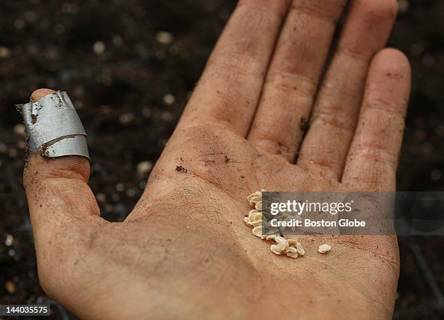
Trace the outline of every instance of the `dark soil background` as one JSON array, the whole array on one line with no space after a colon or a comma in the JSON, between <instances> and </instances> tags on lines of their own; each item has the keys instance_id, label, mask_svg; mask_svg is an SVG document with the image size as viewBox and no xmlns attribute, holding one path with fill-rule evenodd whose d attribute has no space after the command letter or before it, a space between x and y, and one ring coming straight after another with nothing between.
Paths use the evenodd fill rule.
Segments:
<instances>
[{"instance_id":1,"label":"dark soil background","mask_svg":"<svg viewBox=\"0 0 444 320\"><path fill-rule=\"evenodd\" d=\"M48 0L10 1L2 0L0 6L0 304L30 304L50 301L40 289L37 278L31 229L21 182L21 175L25 150L23 127L13 104L28 101L30 92L39 87L60 88L69 92L89 133L89 143L94 165L91 183L106 218L118 221L124 219L142 192L146 178L169 136L205 64L207 57L234 5L234 1L209 0L155 1L131 0L90 1L72 0ZM390 45L401 49L411 58L414 74L414 86L399 174L399 191L444 191L444 1L438 0L400 0L401 11ZM395 319L442 319L444 302L444 239L440 237L418 238L400 237L402 263ZM60 306L54 303L52 319L75 319Z\"/></svg>"}]
</instances>

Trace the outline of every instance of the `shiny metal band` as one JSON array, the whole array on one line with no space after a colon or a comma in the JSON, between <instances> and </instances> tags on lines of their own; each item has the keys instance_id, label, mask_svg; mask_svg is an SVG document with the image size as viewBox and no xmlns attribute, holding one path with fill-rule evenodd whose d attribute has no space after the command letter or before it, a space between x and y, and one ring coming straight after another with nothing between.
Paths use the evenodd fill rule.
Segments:
<instances>
[{"instance_id":1,"label":"shiny metal band","mask_svg":"<svg viewBox=\"0 0 444 320\"><path fill-rule=\"evenodd\" d=\"M44 97L37 101L28 103L21 105L17 105L17 108L22 115L26 129L28 140L28 147L31 152L39 151L42 156L53 158L73 155L82 156L90 159L88 151L86 138L87 134L75 109L67 93L58 91Z\"/></svg>"}]
</instances>

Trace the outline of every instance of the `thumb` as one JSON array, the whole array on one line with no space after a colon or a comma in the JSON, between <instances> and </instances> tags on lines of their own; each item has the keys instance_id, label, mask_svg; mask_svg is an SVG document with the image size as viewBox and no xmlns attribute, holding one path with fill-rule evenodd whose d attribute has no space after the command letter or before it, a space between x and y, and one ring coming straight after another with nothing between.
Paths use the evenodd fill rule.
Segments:
<instances>
[{"instance_id":1,"label":"thumb","mask_svg":"<svg viewBox=\"0 0 444 320\"><path fill-rule=\"evenodd\" d=\"M58 265L57 261L65 259L58 254L65 252L71 254L82 246L82 242L89 238L88 233L93 233L101 219L99 215L99 208L92 192L87 183L90 175L90 163L86 158L78 156L69 156L52 159L41 156L39 152L30 154L24 170L24 183L34 236L36 249L39 274L51 274ZM32 93L31 100L36 101L55 91L48 89L39 89Z\"/></svg>"}]
</instances>

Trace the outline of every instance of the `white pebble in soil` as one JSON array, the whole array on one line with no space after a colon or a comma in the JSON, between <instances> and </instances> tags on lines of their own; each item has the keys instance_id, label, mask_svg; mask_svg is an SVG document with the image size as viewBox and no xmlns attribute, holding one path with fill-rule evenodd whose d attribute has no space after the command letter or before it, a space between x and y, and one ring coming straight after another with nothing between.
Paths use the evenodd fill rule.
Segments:
<instances>
[{"instance_id":1,"label":"white pebble in soil","mask_svg":"<svg viewBox=\"0 0 444 320\"><path fill-rule=\"evenodd\" d=\"M93 50L96 55L101 55L105 52L106 48L106 47L105 43L101 41L96 41L93 46Z\"/></svg>"},{"instance_id":2,"label":"white pebble in soil","mask_svg":"<svg viewBox=\"0 0 444 320\"><path fill-rule=\"evenodd\" d=\"M172 43L174 39L173 35L169 32L165 31L161 31L156 34L156 41L159 43L167 45Z\"/></svg>"},{"instance_id":3,"label":"white pebble in soil","mask_svg":"<svg viewBox=\"0 0 444 320\"><path fill-rule=\"evenodd\" d=\"M175 100L175 99L174 95L170 94L166 94L163 98L163 100L164 104L170 106L174 104Z\"/></svg>"},{"instance_id":4,"label":"white pebble in soil","mask_svg":"<svg viewBox=\"0 0 444 320\"><path fill-rule=\"evenodd\" d=\"M12 246L12 245L14 241L14 239L12 235L11 234L7 234L5 240L4 244L6 244L4 245L8 247Z\"/></svg>"}]
</instances>

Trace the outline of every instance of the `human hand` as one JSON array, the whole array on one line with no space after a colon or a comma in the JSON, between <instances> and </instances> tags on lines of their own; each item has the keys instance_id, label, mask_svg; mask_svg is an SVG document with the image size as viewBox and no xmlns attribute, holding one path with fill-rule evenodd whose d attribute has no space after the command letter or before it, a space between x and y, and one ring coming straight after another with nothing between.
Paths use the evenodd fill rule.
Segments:
<instances>
[{"instance_id":1,"label":"human hand","mask_svg":"<svg viewBox=\"0 0 444 320\"><path fill-rule=\"evenodd\" d=\"M390 319L394 303L399 264L396 238L388 236L358 236L304 237L305 257L297 260L273 255L266 243L255 238L241 220L249 210L246 195L263 188L272 191L394 191L396 166L402 138L404 116L410 89L410 71L408 61L399 51L384 48L396 14L396 0L354 0L330 62L327 57L337 21L344 8L345 0L315 1L241 0L216 47L175 131L151 175L143 195L124 223L110 223L100 218L100 210L87 184L90 169L88 160L77 157L47 159L32 153L25 170L24 179L34 233L40 281L46 292L83 319L247 319L252 318L303 319ZM334 247L326 257L314 253L318 245L327 241ZM36 100L51 92L47 88L35 91L32 98ZM310 119L310 127L305 136L305 119Z\"/></svg>"}]
</instances>

